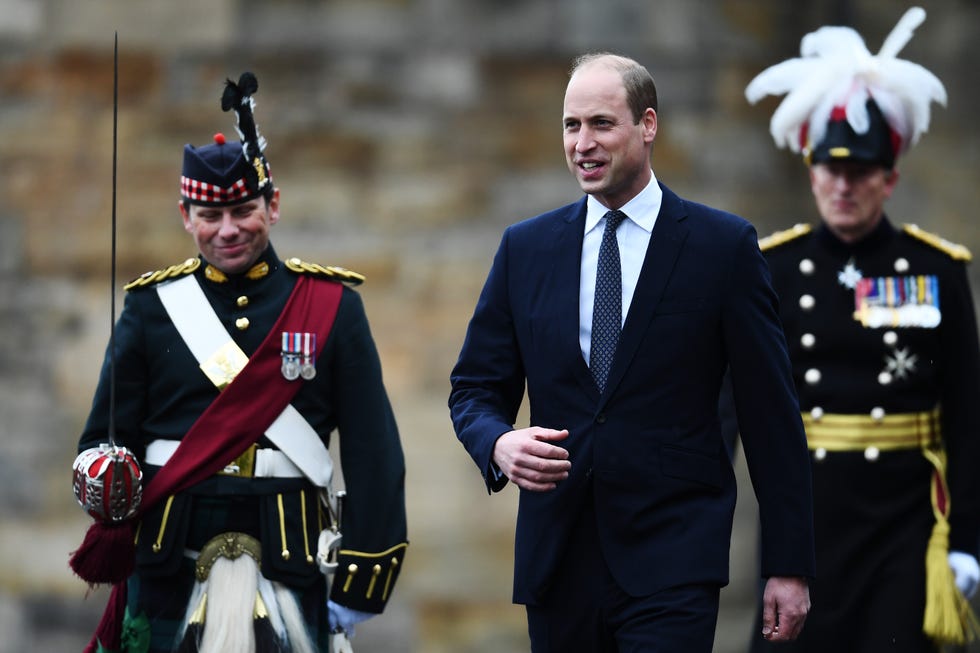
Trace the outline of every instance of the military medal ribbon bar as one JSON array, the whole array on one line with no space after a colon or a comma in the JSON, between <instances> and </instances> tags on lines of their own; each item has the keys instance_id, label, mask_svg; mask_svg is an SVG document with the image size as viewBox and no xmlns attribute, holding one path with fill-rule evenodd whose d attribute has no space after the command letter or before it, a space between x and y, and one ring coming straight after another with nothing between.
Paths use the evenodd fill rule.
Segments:
<instances>
[{"instance_id":1,"label":"military medal ribbon bar","mask_svg":"<svg viewBox=\"0 0 980 653\"><path fill-rule=\"evenodd\" d=\"M284 378L291 381L301 377L305 380L311 380L316 376L315 362L316 340L316 333L304 332L282 332L282 364L281 368Z\"/></svg>"},{"instance_id":2,"label":"military medal ribbon bar","mask_svg":"<svg viewBox=\"0 0 980 653\"><path fill-rule=\"evenodd\" d=\"M858 281L855 287L855 307L854 318L859 321L866 327L874 328L883 327L909 327L936 328L941 322L938 278L934 275L919 275L915 276L864 278Z\"/></svg>"}]
</instances>

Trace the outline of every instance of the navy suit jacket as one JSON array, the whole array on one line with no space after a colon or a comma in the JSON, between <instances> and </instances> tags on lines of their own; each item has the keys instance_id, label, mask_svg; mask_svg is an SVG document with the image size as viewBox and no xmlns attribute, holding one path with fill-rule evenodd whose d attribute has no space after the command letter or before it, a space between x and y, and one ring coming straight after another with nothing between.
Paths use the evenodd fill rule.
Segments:
<instances>
[{"instance_id":1,"label":"navy suit jacket","mask_svg":"<svg viewBox=\"0 0 980 653\"><path fill-rule=\"evenodd\" d=\"M485 476L489 490L500 490L508 481L492 474L492 454L497 437L512 429L526 389L532 426L569 430L570 436L558 445L567 448L572 465L568 479L549 492L521 491L516 530L514 601L534 605L545 592L565 546L567 534L589 492L593 493L602 552L616 581L629 595L644 596L673 585L692 583L726 584L736 487L731 461L722 439L718 413L719 388L726 369L730 367L743 446L760 509L762 532L762 573L766 576L813 576L814 564L809 459L776 300L754 228L740 217L681 199L663 185L663 199L604 393L600 395L582 355L579 343L579 282L586 199L508 227L505 232L470 323L460 357L452 373L451 414L458 437Z\"/></svg>"}]
</instances>

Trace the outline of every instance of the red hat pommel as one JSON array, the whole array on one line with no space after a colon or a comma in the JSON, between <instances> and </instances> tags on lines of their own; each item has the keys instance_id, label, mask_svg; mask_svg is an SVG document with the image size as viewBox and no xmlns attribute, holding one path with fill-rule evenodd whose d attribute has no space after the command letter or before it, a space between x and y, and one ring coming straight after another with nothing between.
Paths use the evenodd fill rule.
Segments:
<instances>
[{"instance_id":1,"label":"red hat pommel","mask_svg":"<svg viewBox=\"0 0 980 653\"><path fill-rule=\"evenodd\" d=\"M220 145L225 145L226 141L224 134L219 132L214 135L214 140L215 144Z\"/></svg>"},{"instance_id":2,"label":"red hat pommel","mask_svg":"<svg viewBox=\"0 0 980 653\"><path fill-rule=\"evenodd\" d=\"M73 464L73 488L76 498L83 509L96 520L106 522L119 522L135 515L139 508L142 496L142 472L134 455L127 448L102 443L99 447L86 450L78 455Z\"/></svg>"}]
</instances>

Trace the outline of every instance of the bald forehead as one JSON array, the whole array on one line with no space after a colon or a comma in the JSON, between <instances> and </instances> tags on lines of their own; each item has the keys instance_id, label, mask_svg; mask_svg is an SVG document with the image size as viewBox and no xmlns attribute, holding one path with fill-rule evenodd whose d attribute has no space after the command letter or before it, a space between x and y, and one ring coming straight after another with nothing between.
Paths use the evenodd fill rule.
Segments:
<instances>
[{"instance_id":1,"label":"bald forehead","mask_svg":"<svg viewBox=\"0 0 980 653\"><path fill-rule=\"evenodd\" d=\"M614 68L600 62L584 64L573 73L566 89L565 100L566 108L569 102L577 99L603 97L609 100L615 99L625 101L626 90L621 76Z\"/></svg>"},{"instance_id":2,"label":"bald forehead","mask_svg":"<svg viewBox=\"0 0 980 653\"><path fill-rule=\"evenodd\" d=\"M573 67L566 91L566 98L573 85L587 78L587 84L593 86L600 81L606 92L617 93L619 89L626 93L626 72L637 66L636 62L626 57L609 53L588 55L578 58Z\"/></svg>"},{"instance_id":3,"label":"bald forehead","mask_svg":"<svg viewBox=\"0 0 980 653\"><path fill-rule=\"evenodd\" d=\"M583 63L572 71L569 81L569 86L577 79L587 76L593 78L608 76L622 79L622 74L614 63L608 56Z\"/></svg>"},{"instance_id":4,"label":"bald forehead","mask_svg":"<svg viewBox=\"0 0 980 653\"><path fill-rule=\"evenodd\" d=\"M581 56L574 61L571 72L574 73L581 69L598 65L612 68L619 71L621 74L632 68L641 66L635 61L627 57L610 53L595 53Z\"/></svg>"}]
</instances>

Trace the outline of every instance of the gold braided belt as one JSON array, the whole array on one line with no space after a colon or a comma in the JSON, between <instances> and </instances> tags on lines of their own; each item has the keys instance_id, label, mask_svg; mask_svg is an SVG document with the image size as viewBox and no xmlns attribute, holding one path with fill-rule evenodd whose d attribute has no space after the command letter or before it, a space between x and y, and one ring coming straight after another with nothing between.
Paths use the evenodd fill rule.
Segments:
<instances>
[{"instance_id":1,"label":"gold braided belt","mask_svg":"<svg viewBox=\"0 0 980 653\"><path fill-rule=\"evenodd\" d=\"M881 451L938 447L941 443L940 408L931 411L911 413L898 413L889 415L861 414L820 414L816 416L810 412L801 413L810 450L839 451L859 451L871 448Z\"/></svg>"},{"instance_id":2,"label":"gold braided belt","mask_svg":"<svg viewBox=\"0 0 980 653\"><path fill-rule=\"evenodd\" d=\"M802 415L809 446L818 461L824 458L828 451L864 451L866 460L875 461L879 451L913 450L918 448L934 469L929 490L935 522L929 539L925 558L926 594L923 629L926 635L939 644L963 644L980 636L980 624L970 605L956 587L948 562L950 524L948 520L950 509L949 490L946 477L946 455L941 442L940 408L931 411L887 415L879 408L868 414L821 414L818 408Z\"/></svg>"}]
</instances>

